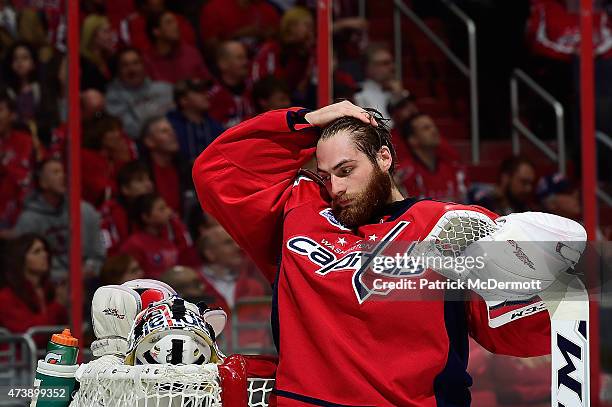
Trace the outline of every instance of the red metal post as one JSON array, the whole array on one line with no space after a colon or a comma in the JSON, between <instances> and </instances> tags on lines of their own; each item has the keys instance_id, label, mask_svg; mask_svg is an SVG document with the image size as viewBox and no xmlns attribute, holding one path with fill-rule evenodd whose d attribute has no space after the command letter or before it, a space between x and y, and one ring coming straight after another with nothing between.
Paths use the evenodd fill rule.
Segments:
<instances>
[{"instance_id":1,"label":"red metal post","mask_svg":"<svg viewBox=\"0 0 612 407\"><path fill-rule=\"evenodd\" d=\"M332 72L331 49L331 12L332 2L329 0L317 0L317 75L318 79L317 100L318 106L322 107L331 103L331 76Z\"/></svg>"},{"instance_id":2,"label":"red metal post","mask_svg":"<svg viewBox=\"0 0 612 407\"><path fill-rule=\"evenodd\" d=\"M80 199L81 194L80 153L80 104L79 89L80 81L79 46L79 1L67 1L68 27L68 125L69 147L69 199L70 233L70 281L72 334L79 339L79 344L82 345L82 306L83 302L82 289L82 274L81 265L82 261L81 248L81 222Z\"/></svg>"},{"instance_id":3,"label":"red metal post","mask_svg":"<svg viewBox=\"0 0 612 407\"><path fill-rule=\"evenodd\" d=\"M595 192L597 187L595 125L594 68L593 35L593 0L581 0L581 10L580 14L581 34L580 59L581 130L583 207L584 224L588 234L589 241L596 241L597 215L597 205ZM599 406L600 402L599 398L600 380L598 306L597 299L590 301L589 330L590 353L591 401L591 406ZM589 279L593 281L598 277Z\"/></svg>"}]
</instances>

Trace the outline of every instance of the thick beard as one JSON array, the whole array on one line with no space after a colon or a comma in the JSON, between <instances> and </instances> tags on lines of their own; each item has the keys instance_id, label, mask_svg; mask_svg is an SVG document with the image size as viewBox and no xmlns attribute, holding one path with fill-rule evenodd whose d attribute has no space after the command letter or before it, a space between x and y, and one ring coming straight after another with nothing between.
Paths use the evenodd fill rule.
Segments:
<instances>
[{"instance_id":1,"label":"thick beard","mask_svg":"<svg viewBox=\"0 0 612 407\"><path fill-rule=\"evenodd\" d=\"M384 207L388 200L391 193L392 184L389 175L381 170L375 165L371 178L363 191L353 198L353 203L347 207L340 207L335 199L332 205L332 211L336 219L346 227L353 229L370 222L374 215ZM348 198L343 196L342 199Z\"/></svg>"}]
</instances>

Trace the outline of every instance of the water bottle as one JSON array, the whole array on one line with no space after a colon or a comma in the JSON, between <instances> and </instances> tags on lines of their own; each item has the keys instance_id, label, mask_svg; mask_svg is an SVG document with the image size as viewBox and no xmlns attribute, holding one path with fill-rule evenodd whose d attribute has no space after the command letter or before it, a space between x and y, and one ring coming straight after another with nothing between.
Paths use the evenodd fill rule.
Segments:
<instances>
[{"instance_id":1,"label":"water bottle","mask_svg":"<svg viewBox=\"0 0 612 407\"><path fill-rule=\"evenodd\" d=\"M39 360L38 362L34 384L34 396L30 405L32 407L67 407L70 402L72 393L76 385L75 374L78 367L77 363L78 349L78 339L73 337L69 329L64 329L62 334L53 334L47 346L47 351L44 360Z\"/></svg>"}]
</instances>

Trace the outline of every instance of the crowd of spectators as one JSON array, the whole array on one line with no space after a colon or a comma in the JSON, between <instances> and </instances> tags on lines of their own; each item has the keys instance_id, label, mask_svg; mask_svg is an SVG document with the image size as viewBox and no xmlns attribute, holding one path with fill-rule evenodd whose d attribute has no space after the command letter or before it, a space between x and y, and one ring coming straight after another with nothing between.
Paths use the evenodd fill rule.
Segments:
<instances>
[{"instance_id":1,"label":"crowd of spectators","mask_svg":"<svg viewBox=\"0 0 612 407\"><path fill-rule=\"evenodd\" d=\"M188 298L223 307L230 314L239 298L269 295L271 289L221 226L200 211L191 181L191 166L196 157L226 129L264 111L295 106L316 107L314 10L304 6L283 7L263 0L209 0L201 7L199 25L162 0L139 0L119 2L81 1L81 85L82 263L87 289L141 277L163 279ZM3 64L0 85L0 232L4 252L0 297L10 300L16 315L5 313L0 325L19 333L34 325L66 323L68 260L70 237L67 192L68 107L66 101L67 67L63 2L0 1L0 56ZM502 163L496 185L471 184L464 164L436 123L436 118L419 108L418 98L395 77L394 57L387 44L368 43L368 24L355 17L349 7L335 7L334 96L381 111L391 129L399 158L395 181L408 196L479 204L502 214L537 208L580 219L580 201L569 181L559 175L537 174L534 164L524 157L510 157ZM270 336L257 334L240 336L240 346L269 346ZM247 309L241 317L266 321L270 310ZM536 188L539 175L545 175Z\"/></svg>"}]
</instances>

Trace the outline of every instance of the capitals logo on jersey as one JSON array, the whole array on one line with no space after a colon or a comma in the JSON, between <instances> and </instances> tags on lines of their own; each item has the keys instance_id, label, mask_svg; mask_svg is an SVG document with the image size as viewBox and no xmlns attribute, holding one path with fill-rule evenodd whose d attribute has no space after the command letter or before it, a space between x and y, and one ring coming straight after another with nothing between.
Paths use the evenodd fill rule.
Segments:
<instances>
[{"instance_id":1,"label":"capitals logo on jersey","mask_svg":"<svg viewBox=\"0 0 612 407\"><path fill-rule=\"evenodd\" d=\"M373 277L387 277L396 278L415 277L421 275L426 270L422 267L403 269L395 266L376 273L372 271L374 260L377 256L383 255L410 222L406 221L400 221L383 237L379 243L374 243L359 241L339 257L332 251L309 237L303 236L296 236L288 240L286 245L289 250L307 258L310 261L320 267L314 273L323 276L336 272L353 271L352 286L357 299L360 304L372 295L386 295L392 290L388 289L376 289L373 285ZM406 248L405 253L409 254L417 244L413 242Z\"/></svg>"}]
</instances>

